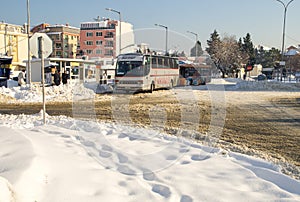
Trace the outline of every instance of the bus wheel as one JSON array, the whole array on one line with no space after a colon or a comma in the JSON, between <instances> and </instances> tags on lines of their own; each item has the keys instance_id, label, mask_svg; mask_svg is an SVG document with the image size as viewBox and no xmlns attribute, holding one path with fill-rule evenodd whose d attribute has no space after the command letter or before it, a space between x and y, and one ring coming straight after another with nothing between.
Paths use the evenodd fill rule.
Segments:
<instances>
[{"instance_id":1,"label":"bus wheel","mask_svg":"<svg viewBox=\"0 0 300 202\"><path fill-rule=\"evenodd\" d=\"M155 85L153 84L151 84L150 89L150 93L152 93L154 91L155 87Z\"/></svg>"}]
</instances>

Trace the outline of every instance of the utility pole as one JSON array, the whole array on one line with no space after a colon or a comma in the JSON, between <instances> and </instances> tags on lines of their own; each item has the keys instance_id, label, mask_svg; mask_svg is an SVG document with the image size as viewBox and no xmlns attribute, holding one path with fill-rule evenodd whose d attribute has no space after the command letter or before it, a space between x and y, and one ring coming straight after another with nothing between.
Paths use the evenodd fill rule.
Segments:
<instances>
[{"instance_id":1,"label":"utility pole","mask_svg":"<svg viewBox=\"0 0 300 202\"><path fill-rule=\"evenodd\" d=\"M198 34L190 31L187 31L187 32L192 34L195 35L196 39L195 51L196 51L195 57L198 57Z\"/></svg>"},{"instance_id":2,"label":"utility pole","mask_svg":"<svg viewBox=\"0 0 300 202\"><path fill-rule=\"evenodd\" d=\"M31 53L30 46L30 5L29 0L27 0L27 29L28 45L28 51L27 60L28 58L27 72L26 70L27 74L26 83L30 85L31 85L31 55L30 51Z\"/></svg>"},{"instance_id":3,"label":"utility pole","mask_svg":"<svg viewBox=\"0 0 300 202\"><path fill-rule=\"evenodd\" d=\"M162 27L166 29L166 43L165 47L166 55L168 54L168 27L160 24L155 24L155 26L157 26Z\"/></svg>"},{"instance_id":4,"label":"utility pole","mask_svg":"<svg viewBox=\"0 0 300 202\"><path fill-rule=\"evenodd\" d=\"M119 17L119 54L121 54L122 49L121 45L122 47L121 43L122 45L121 41L121 37L122 31L121 32L122 27L121 25L122 23L121 12L113 9L111 8L106 8L106 10L113 12L118 13Z\"/></svg>"},{"instance_id":5,"label":"utility pole","mask_svg":"<svg viewBox=\"0 0 300 202\"><path fill-rule=\"evenodd\" d=\"M283 5L284 9L283 27L283 32L282 36L283 34L282 41L282 50L281 54L282 54L281 58L281 62L284 64L281 64L280 71L280 81L282 81L283 71L283 67L285 66L284 61L284 57L285 41L285 37L286 21L286 17L288 6L295 0L290 0L286 5L283 1L279 0L275 0L277 1Z\"/></svg>"}]
</instances>

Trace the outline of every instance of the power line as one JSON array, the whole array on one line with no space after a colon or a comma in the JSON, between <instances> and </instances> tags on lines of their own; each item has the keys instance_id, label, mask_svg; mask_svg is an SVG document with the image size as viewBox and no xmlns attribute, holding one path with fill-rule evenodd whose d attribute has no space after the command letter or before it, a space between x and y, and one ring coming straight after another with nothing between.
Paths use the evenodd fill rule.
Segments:
<instances>
[{"instance_id":1,"label":"power line","mask_svg":"<svg viewBox=\"0 0 300 202\"><path fill-rule=\"evenodd\" d=\"M290 36L286 35L288 39L289 38L291 40L300 44L300 41Z\"/></svg>"}]
</instances>

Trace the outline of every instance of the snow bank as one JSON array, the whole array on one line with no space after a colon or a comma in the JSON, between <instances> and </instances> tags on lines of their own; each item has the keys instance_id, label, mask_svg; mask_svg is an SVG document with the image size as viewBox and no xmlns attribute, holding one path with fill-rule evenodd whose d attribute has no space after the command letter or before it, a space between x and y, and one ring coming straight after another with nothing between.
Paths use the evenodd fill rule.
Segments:
<instances>
[{"instance_id":1,"label":"snow bank","mask_svg":"<svg viewBox=\"0 0 300 202\"><path fill-rule=\"evenodd\" d=\"M235 88L237 90L244 90L253 91L262 90L273 91L299 91L300 89L300 83L287 83L275 81L251 81L237 80L237 82Z\"/></svg>"},{"instance_id":2,"label":"snow bank","mask_svg":"<svg viewBox=\"0 0 300 202\"><path fill-rule=\"evenodd\" d=\"M73 101L73 97L75 94L78 95L90 97L90 96L95 94L93 89L94 85L89 84L87 89L83 84L74 84L56 86L52 86L46 87L45 88L46 101L55 102L55 101L60 102L66 102ZM9 102L28 102L32 103L37 102L42 102L42 87L39 85L32 85L31 88L27 87L18 87L6 88L4 87L0 88L0 94L8 96L13 98L16 100L9 100Z\"/></svg>"},{"instance_id":3,"label":"snow bank","mask_svg":"<svg viewBox=\"0 0 300 202\"><path fill-rule=\"evenodd\" d=\"M42 124L41 114L34 115L0 115L0 125L1 129L0 140L1 153L0 174L12 184L17 200L22 202L35 201L51 202L56 201L70 201L75 202L90 201L202 201L260 201L264 199L271 201L295 201L300 200L300 182L280 173L279 167L269 162L237 153L229 152L220 149L207 147L183 138L171 137L158 131L140 128L135 128L114 123L108 124L77 120L63 116L53 117L47 116L47 125ZM17 148L21 140L23 148L32 147L34 158L27 154L22 160L31 162L29 166L24 166L21 174L17 172L16 166L19 158L15 152L10 152L10 147ZM0 187L0 196L9 197L10 186L5 181L3 190ZM14 166L8 168L8 158L1 158L9 153L10 159L16 159ZM23 149L22 155L28 153L31 149ZM19 176L15 181L12 174Z\"/></svg>"},{"instance_id":4,"label":"snow bank","mask_svg":"<svg viewBox=\"0 0 300 202\"><path fill-rule=\"evenodd\" d=\"M0 202L15 202L15 197L14 192L10 183L4 178L0 176Z\"/></svg>"}]
</instances>

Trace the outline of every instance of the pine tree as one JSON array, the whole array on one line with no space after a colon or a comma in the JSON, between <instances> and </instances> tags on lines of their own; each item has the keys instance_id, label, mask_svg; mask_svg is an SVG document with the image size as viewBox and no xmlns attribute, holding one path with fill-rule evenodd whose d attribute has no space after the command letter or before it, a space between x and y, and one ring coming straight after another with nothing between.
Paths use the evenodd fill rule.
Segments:
<instances>
[{"instance_id":1,"label":"pine tree","mask_svg":"<svg viewBox=\"0 0 300 202\"><path fill-rule=\"evenodd\" d=\"M221 43L221 41L218 33L217 30L214 30L214 31L211 35L210 39L208 40L207 41L208 48L207 46L206 50L213 60L214 60L214 56L215 56L218 50Z\"/></svg>"},{"instance_id":2,"label":"pine tree","mask_svg":"<svg viewBox=\"0 0 300 202\"><path fill-rule=\"evenodd\" d=\"M243 43L242 47L243 53L247 54L248 58L249 58L247 63L248 65L252 65L252 67L255 63L255 51L254 46L252 42L251 37L249 33L248 34L247 32L246 37L243 38Z\"/></svg>"}]
</instances>

